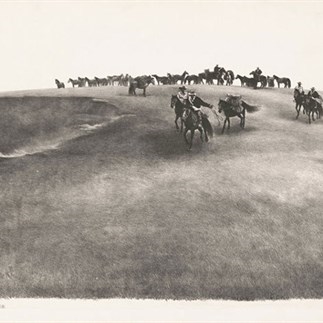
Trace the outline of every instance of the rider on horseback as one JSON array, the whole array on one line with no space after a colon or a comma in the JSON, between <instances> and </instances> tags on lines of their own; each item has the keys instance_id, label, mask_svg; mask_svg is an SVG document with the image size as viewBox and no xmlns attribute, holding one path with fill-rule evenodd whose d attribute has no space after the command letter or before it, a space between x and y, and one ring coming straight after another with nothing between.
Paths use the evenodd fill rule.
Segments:
<instances>
[{"instance_id":1,"label":"rider on horseback","mask_svg":"<svg viewBox=\"0 0 323 323\"><path fill-rule=\"evenodd\" d=\"M185 106L187 105L188 99L188 95L187 90L185 86L181 86L180 88L179 86L179 91L177 95L178 100Z\"/></svg>"},{"instance_id":2,"label":"rider on horseback","mask_svg":"<svg viewBox=\"0 0 323 323\"><path fill-rule=\"evenodd\" d=\"M294 89L294 97L298 92L298 95L301 94L305 93L304 92L304 88L303 90L302 83L300 82L298 82L296 87Z\"/></svg>"},{"instance_id":3,"label":"rider on horseback","mask_svg":"<svg viewBox=\"0 0 323 323\"><path fill-rule=\"evenodd\" d=\"M302 86L302 83L300 82L298 82L296 87L294 89L294 102L299 95L303 95L304 94L304 90Z\"/></svg>"},{"instance_id":4,"label":"rider on horseback","mask_svg":"<svg viewBox=\"0 0 323 323\"><path fill-rule=\"evenodd\" d=\"M262 73L262 71L258 66L255 71L254 71L250 73L254 73L254 77L258 82L259 80L259 78Z\"/></svg>"},{"instance_id":5,"label":"rider on horseback","mask_svg":"<svg viewBox=\"0 0 323 323\"><path fill-rule=\"evenodd\" d=\"M321 106L322 106L323 99L322 98L319 94L315 89L313 86L309 92L308 91L308 96L312 98L314 100Z\"/></svg>"},{"instance_id":6,"label":"rider on horseback","mask_svg":"<svg viewBox=\"0 0 323 323\"><path fill-rule=\"evenodd\" d=\"M210 104L205 102L199 97L197 96L195 91L190 91L188 94L188 103L191 110L197 115L198 119L198 123L202 124L202 117L201 106L207 107L211 109L213 108L213 105Z\"/></svg>"}]
</instances>

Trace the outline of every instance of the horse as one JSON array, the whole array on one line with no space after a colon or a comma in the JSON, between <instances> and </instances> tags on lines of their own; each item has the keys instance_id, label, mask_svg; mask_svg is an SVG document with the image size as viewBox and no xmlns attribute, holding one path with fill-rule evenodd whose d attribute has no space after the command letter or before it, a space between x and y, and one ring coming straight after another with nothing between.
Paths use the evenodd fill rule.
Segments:
<instances>
[{"instance_id":1,"label":"horse","mask_svg":"<svg viewBox=\"0 0 323 323\"><path fill-rule=\"evenodd\" d=\"M176 118L175 119L175 123L176 129L179 129L177 121L180 117L181 121L181 127L180 132L183 133L183 124L185 125L184 136L185 141L189 147L189 151L192 147L195 130L200 130L200 137L202 142L204 141L203 136L203 131L204 133L205 141L208 142L210 137L208 136L213 137L213 129L206 115L202 114L202 124L199 123L197 115L189 108L184 105L177 97L176 95L172 95L171 100L171 107L175 109ZM191 138L190 143L187 139L186 133L191 130ZM183 115L185 111L186 116L184 119Z\"/></svg>"},{"instance_id":2,"label":"horse","mask_svg":"<svg viewBox=\"0 0 323 323\"><path fill-rule=\"evenodd\" d=\"M257 80L255 78L251 78L244 76L243 79L244 82L247 87L251 87L256 88L257 86Z\"/></svg>"},{"instance_id":3,"label":"horse","mask_svg":"<svg viewBox=\"0 0 323 323\"><path fill-rule=\"evenodd\" d=\"M71 83L73 87L73 89L75 85L79 86L80 82L80 81L76 79L77 80L74 80L70 78L69 77L68 83Z\"/></svg>"},{"instance_id":4,"label":"horse","mask_svg":"<svg viewBox=\"0 0 323 323\"><path fill-rule=\"evenodd\" d=\"M296 103L295 109L296 109L297 114L296 119L298 119L300 112L302 105L303 107L303 113L305 113L304 103L305 99L305 94L303 93L298 92L300 91L295 91L294 94L294 99Z\"/></svg>"},{"instance_id":5,"label":"horse","mask_svg":"<svg viewBox=\"0 0 323 323\"><path fill-rule=\"evenodd\" d=\"M214 84L213 81L213 80L217 80L218 74L216 72L212 72L208 69L205 69L204 72L206 76L206 84L210 85Z\"/></svg>"},{"instance_id":6,"label":"horse","mask_svg":"<svg viewBox=\"0 0 323 323\"><path fill-rule=\"evenodd\" d=\"M241 87L247 84L246 83L245 77L238 74L236 77L236 79L239 79L241 83Z\"/></svg>"},{"instance_id":7,"label":"horse","mask_svg":"<svg viewBox=\"0 0 323 323\"><path fill-rule=\"evenodd\" d=\"M213 129L206 115L202 114L202 124L199 123L197 115L189 108L182 104L176 95L172 95L171 100L171 108L175 108L175 112L176 116L175 121L176 129L179 129L177 122L178 118L182 119L181 120L181 133L183 130L183 124L185 125L184 136L185 141L189 147L189 151L192 147L195 130L199 130L200 134L201 141L204 142L203 135L204 131L205 141L208 142L209 140L209 136L213 138ZM186 133L191 130L191 138L190 143L187 139ZM186 116L184 119L183 115L185 111Z\"/></svg>"},{"instance_id":8,"label":"horse","mask_svg":"<svg viewBox=\"0 0 323 323\"><path fill-rule=\"evenodd\" d=\"M256 82L255 88L256 88L259 81L261 84L261 88L263 88L267 86L267 78L266 76L257 74L255 71L254 71L249 74L249 75L253 75L254 80L256 80L253 82Z\"/></svg>"},{"instance_id":9,"label":"horse","mask_svg":"<svg viewBox=\"0 0 323 323\"><path fill-rule=\"evenodd\" d=\"M170 97L172 98L171 99L170 107L174 109L175 113L175 126L177 130L181 129L180 130L181 134L183 131L183 121L182 117L185 109L185 107L175 94ZM181 127L179 128L178 124L177 122L179 118L181 121Z\"/></svg>"},{"instance_id":10,"label":"horse","mask_svg":"<svg viewBox=\"0 0 323 323\"><path fill-rule=\"evenodd\" d=\"M96 79L90 79L86 77L85 76L85 81L87 82L89 87L94 87L98 86L97 81Z\"/></svg>"},{"instance_id":11,"label":"horse","mask_svg":"<svg viewBox=\"0 0 323 323\"><path fill-rule=\"evenodd\" d=\"M97 86L106 86L108 83L107 78L101 78L95 77L94 79L96 80Z\"/></svg>"},{"instance_id":12,"label":"horse","mask_svg":"<svg viewBox=\"0 0 323 323\"><path fill-rule=\"evenodd\" d=\"M246 111L250 113L257 111L258 111L258 107L256 106L252 106L248 104L244 101L240 99L240 105L242 108L241 107L240 111L234 107L231 103L222 99L220 99L218 105L219 108L218 111L220 113L223 111L225 115L225 119L222 131L222 135L223 134L225 129L226 123L228 123L228 131L230 128L230 118L236 116L240 118L240 126L243 130L244 129L245 125L245 117Z\"/></svg>"},{"instance_id":13,"label":"horse","mask_svg":"<svg viewBox=\"0 0 323 323\"><path fill-rule=\"evenodd\" d=\"M171 84L169 77L165 76L159 76L156 74L152 74L152 75L156 80L158 85L160 85L160 83L164 85L167 84Z\"/></svg>"},{"instance_id":14,"label":"horse","mask_svg":"<svg viewBox=\"0 0 323 323\"><path fill-rule=\"evenodd\" d=\"M201 82L201 80L198 75L197 75L191 74L193 75L187 75L185 79L184 84L188 83L186 84L191 85L191 81L192 82L195 84L200 84Z\"/></svg>"},{"instance_id":15,"label":"horse","mask_svg":"<svg viewBox=\"0 0 323 323\"><path fill-rule=\"evenodd\" d=\"M290 79L285 77L281 78L275 75L273 75L273 77L276 81L278 85L278 88L280 88L280 84L283 83L285 88L287 87L289 88L291 87L291 83Z\"/></svg>"},{"instance_id":16,"label":"horse","mask_svg":"<svg viewBox=\"0 0 323 323\"><path fill-rule=\"evenodd\" d=\"M201 84L204 84L204 80L203 82L204 79L206 83L206 73L204 72L201 73L199 73L198 76L201 82Z\"/></svg>"},{"instance_id":17,"label":"horse","mask_svg":"<svg viewBox=\"0 0 323 323\"><path fill-rule=\"evenodd\" d=\"M154 79L152 76L148 76L144 75L146 76L141 76L134 78L131 82L130 80L129 92L128 90L129 95L135 95L136 97L136 93L135 90L138 89L142 89L143 91L143 95L145 98L146 94L146 89L149 85L150 84L155 84Z\"/></svg>"},{"instance_id":18,"label":"horse","mask_svg":"<svg viewBox=\"0 0 323 323\"><path fill-rule=\"evenodd\" d=\"M305 113L308 115L309 120L309 124L311 124L311 118L313 122L314 121L315 121L314 113L318 114L317 115L317 118L321 118L320 117L323 111L322 106L321 104L317 102L314 98L309 95L304 95L304 98L303 105Z\"/></svg>"},{"instance_id":19,"label":"horse","mask_svg":"<svg viewBox=\"0 0 323 323\"><path fill-rule=\"evenodd\" d=\"M55 79L55 83L56 83L58 89L63 88L65 88L65 84L62 82L61 82L57 79Z\"/></svg>"}]
</instances>

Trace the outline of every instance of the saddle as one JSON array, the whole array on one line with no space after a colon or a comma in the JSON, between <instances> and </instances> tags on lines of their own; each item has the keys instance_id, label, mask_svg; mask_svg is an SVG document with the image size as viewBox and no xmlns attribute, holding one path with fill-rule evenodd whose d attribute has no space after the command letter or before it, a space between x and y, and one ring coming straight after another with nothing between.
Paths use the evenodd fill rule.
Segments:
<instances>
[{"instance_id":1,"label":"saddle","mask_svg":"<svg viewBox=\"0 0 323 323\"><path fill-rule=\"evenodd\" d=\"M229 103L231 105L232 109L240 113L244 109L241 106L241 102L242 98L241 95L235 95L227 94L225 101Z\"/></svg>"}]
</instances>

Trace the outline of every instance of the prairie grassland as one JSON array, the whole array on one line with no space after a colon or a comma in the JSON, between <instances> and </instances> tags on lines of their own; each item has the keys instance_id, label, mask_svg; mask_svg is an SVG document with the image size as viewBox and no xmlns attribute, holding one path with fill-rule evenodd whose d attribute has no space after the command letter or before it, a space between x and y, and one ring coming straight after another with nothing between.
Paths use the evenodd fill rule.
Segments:
<instances>
[{"instance_id":1,"label":"prairie grassland","mask_svg":"<svg viewBox=\"0 0 323 323\"><path fill-rule=\"evenodd\" d=\"M170 107L170 95L178 91L174 86L148 87L148 97L128 97L126 88L106 88L47 90L5 93L0 95L0 179L1 183L0 214L0 297L122 298L219 299L251 300L258 299L323 298L323 201L323 121L319 120L310 125L302 114L297 121L291 90L283 89L255 90L237 87L194 86L203 99L214 104L227 93L241 94L248 103L261 106L260 111L247 115L245 131L240 129L238 118L232 120L231 131L223 135L212 113L208 112L215 130L214 138L207 144L202 144L196 134L192 151L188 152L183 138L174 128L174 113Z\"/></svg>"}]
</instances>

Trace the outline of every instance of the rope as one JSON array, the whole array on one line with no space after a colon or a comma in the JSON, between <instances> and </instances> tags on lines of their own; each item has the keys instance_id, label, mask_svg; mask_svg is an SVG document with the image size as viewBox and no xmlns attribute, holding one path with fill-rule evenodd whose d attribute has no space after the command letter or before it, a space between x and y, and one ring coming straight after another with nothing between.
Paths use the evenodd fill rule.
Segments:
<instances>
[{"instance_id":1,"label":"rope","mask_svg":"<svg viewBox=\"0 0 323 323\"><path fill-rule=\"evenodd\" d=\"M221 122L222 120L223 122L223 117L219 115L218 114L213 108L212 111L215 115L218 121L218 126L220 126Z\"/></svg>"}]
</instances>

